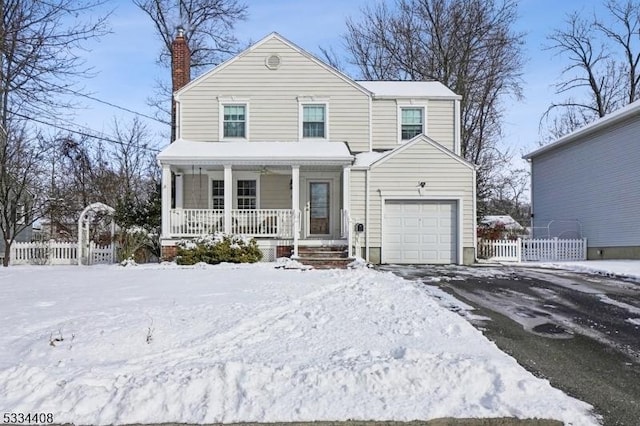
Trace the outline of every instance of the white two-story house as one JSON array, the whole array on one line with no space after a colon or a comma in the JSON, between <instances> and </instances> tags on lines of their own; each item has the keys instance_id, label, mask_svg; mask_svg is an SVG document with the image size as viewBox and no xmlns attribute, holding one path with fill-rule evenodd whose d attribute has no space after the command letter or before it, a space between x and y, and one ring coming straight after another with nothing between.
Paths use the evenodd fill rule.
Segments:
<instances>
[{"instance_id":1,"label":"white two-story house","mask_svg":"<svg viewBox=\"0 0 640 426\"><path fill-rule=\"evenodd\" d=\"M274 32L239 54L175 91L176 140L157 156L162 169L162 242L164 258L173 257L177 240L217 231L255 236L267 259L288 254L296 256L302 246L342 245L348 247L349 256L361 256L373 263L472 263L475 259L475 168L460 156L460 97L438 82L354 81Z\"/></svg>"}]
</instances>

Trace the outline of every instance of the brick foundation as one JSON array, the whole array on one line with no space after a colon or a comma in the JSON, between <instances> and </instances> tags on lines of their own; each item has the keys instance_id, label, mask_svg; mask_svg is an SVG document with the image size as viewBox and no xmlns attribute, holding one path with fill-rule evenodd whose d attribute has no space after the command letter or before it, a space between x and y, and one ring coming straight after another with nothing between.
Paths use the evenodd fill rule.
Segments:
<instances>
[{"instance_id":1,"label":"brick foundation","mask_svg":"<svg viewBox=\"0 0 640 426\"><path fill-rule=\"evenodd\" d=\"M291 257L293 251L293 247L291 246L277 246L276 249L276 258L285 257Z\"/></svg>"},{"instance_id":2,"label":"brick foundation","mask_svg":"<svg viewBox=\"0 0 640 426\"><path fill-rule=\"evenodd\" d=\"M177 246L162 246L161 251L161 259L164 261L174 261L177 255Z\"/></svg>"}]
</instances>

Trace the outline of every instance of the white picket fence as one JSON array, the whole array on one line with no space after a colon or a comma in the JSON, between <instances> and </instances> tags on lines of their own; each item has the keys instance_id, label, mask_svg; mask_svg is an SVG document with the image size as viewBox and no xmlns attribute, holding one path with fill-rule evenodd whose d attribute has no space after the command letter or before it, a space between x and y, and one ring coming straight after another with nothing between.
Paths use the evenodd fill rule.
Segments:
<instances>
[{"instance_id":1,"label":"white picket fence","mask_svg":"<svg viewBox=\"0 0 640 426\"><path fill-rule=\"evenodd\" d=\"M78 264L78 244L74 242L58 242L53 240L42 242L16 242L12 244L10 255L10 265L28 264L37 265L73 265ZM98 245L92 242L89 245L89 260L90 264L106 264L115 262L113 245Z\"/></svg>"},{"instance_id":2,"label":"white picket fence","mask_svg":"<svg viewBox=\"0 0 640 426\"><path fill-rule=\"evenodd\" d=\"M528 261L573 261L586 260L587 256L587 239L564 239L555 238L551 239L528 239L506 240L478 240L478 256L481 258L498 261L513 261L517 262Z\"/></svg>"}]
</instances>

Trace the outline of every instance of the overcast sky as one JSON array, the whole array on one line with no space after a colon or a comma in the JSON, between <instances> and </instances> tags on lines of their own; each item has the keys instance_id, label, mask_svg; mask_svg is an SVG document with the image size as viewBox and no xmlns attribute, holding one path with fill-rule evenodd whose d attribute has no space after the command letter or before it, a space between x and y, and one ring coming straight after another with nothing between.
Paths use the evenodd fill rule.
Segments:
<instances>
[{"instance_id":1,"label":"overcast sky","mask_svg":"<svg viewBox=\"0 0 640 426\"><path fill-rule=\"evenodd\" d=\"M167 71L158 67L155 61L160 47L149 19L128 0L116 0L108 3L115 10L111 19L112 33L89 47L87 59L97 72L96 76L84 82L84 86L97 98L150 115L154 114L145 101L153 91L155 79ZM590 13L603 9L600 0L520 0L519 17L515 30L526 33L525 57L527 61L523 71L524 100L513 100L505 105L506 114L502 147L510 147L518 155L536 148L539 119L554 97L551 85L558 79L562 63L548 51L543 50L546 35L554 28L561 26L567 12L581 10ZM249 19L239 24L236 33L243 45L260 39L274 30L309 52L321 57L319 47L333 48L339 53L343 52L341 35L345 32L345 18L357 17L362 6L373 1L359 0L247 0ZM130 119L132 114L88 100L83 100L84 108L78 112L76 122L107 135L113 134L110 127L114 118ZM162 126L148 119L143 119L158 136L158 147L165 146L165 139L159 136Z\"/></svg>"}]
</instances>

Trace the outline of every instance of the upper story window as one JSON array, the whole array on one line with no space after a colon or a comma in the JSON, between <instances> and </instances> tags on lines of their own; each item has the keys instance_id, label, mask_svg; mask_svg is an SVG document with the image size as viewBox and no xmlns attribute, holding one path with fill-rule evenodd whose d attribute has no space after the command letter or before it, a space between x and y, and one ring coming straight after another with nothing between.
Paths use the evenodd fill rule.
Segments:
<instances>
[{"instance_id":1,"label":"upper story window","mask_svg":"<svg viewBox=\"0 0 640 426\"><path fill-rule=\"evenodd\" d=\"M247 123L246 110L246 105L224 105L223 120L223 138L246 138L246 127Z\"/></svg>"},{"instance_id":2,"label":"upper story window","mask_svg":"<svg viewBox=\"0 0 640 426\"><path fill-rule=\"evenodd\" d=\"M424 108L420 107L403 107L401 110L401 140L403 141L411 139L424 132Z\"/></svg>"},{"instance_id":3,"label":"upper story window","mask_svg":"<svg viewBox=\"0 0 640 426\"><path fill-rule=\"evenodd\" d=\"M212 191L211 195L212 205L211 209L215 209L224 210L224 180L212 180L211 185Z\"/></svg>"},{"instance_id":4,"label":"upper story window","mask_svg":"<svg viewBox=\"0 0 640 426\"><path fill-rule=\"evenodd\" d=\"M253 180L237 180L237 209L256 209L257 199L257 181L252 179Z\"/></svg>"},{"instance_id":5,"label":"upper story window","mask_svg":"<svg viewBox=\"0 0 640 426\"><path fill-rule=\"evenodd\" d=\"M326 105L303 105L302 130L302 138L325 138L326 132L325 133L326 121Z\"/></svg>"}]
</instances>

